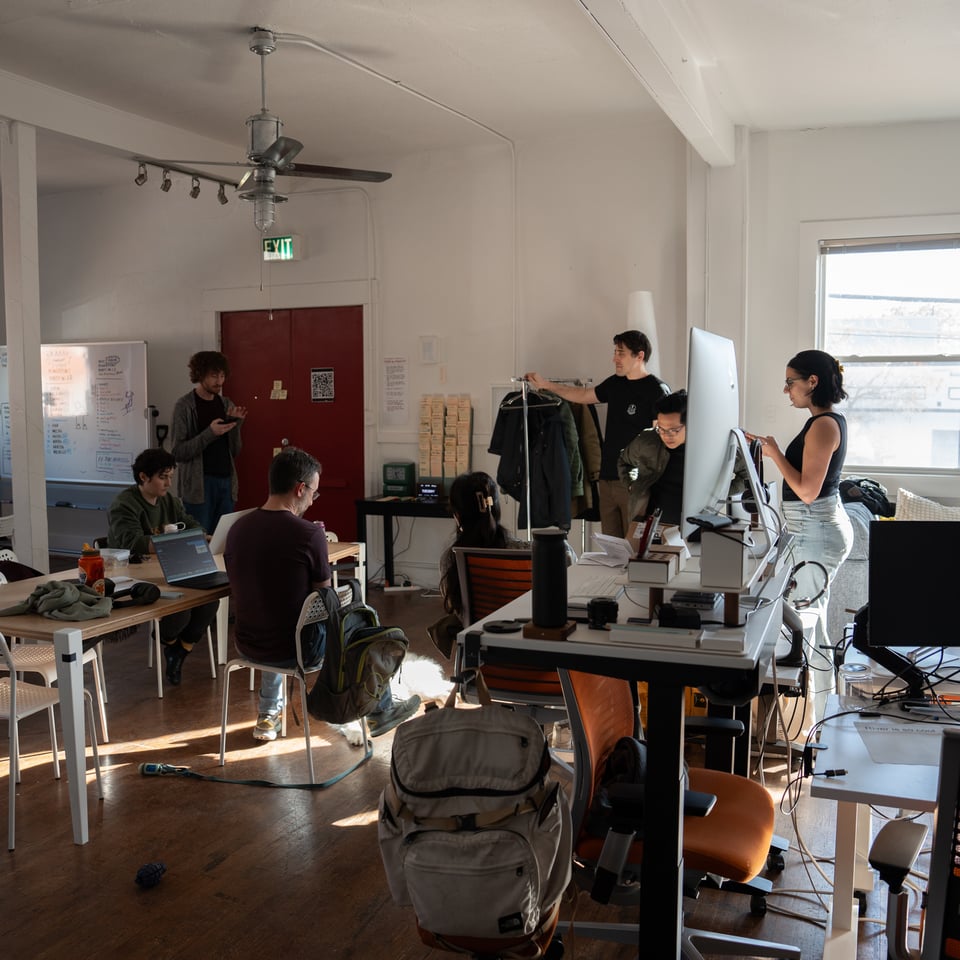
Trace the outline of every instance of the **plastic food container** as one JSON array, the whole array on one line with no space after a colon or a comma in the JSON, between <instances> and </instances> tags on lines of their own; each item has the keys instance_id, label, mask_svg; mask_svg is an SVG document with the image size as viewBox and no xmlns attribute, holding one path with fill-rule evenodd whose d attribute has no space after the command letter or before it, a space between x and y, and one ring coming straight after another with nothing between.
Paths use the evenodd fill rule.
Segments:
<instances>
[{"instance_id":1,"label":"plastic food container","mask_svg":"<svg viewBox=\"0 0 960 960\"><path fill-rule=\"evenodd\" d=\"M126 549L101 548L99 552L103 561L105 576L110 577L113 575L128 571L129 565L130 551Z\"/></svg>"}]
</instances>

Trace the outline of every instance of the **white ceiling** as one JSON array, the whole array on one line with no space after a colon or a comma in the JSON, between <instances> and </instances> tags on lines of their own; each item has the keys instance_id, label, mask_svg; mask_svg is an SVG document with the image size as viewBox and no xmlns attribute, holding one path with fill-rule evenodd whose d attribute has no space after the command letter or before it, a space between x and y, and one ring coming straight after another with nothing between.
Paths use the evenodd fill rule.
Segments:
<instances>
[{"instance_id":1,"label":"white ceiling","mask_svg":"<svg viewBox=\"0 0 960 960\"><path fill-rule=\"evenodd\" d=\"M959 118L960 100L955 64L960 38L960 1L949 0L315 0L0 0L0 115L40 126L38 176L43 192L107 184L133 176L129 156L160 144L175 145L176 159L241 161L246 148L245 119L260 108L259 58L248 50L249 29L256 24L311 40L327 50L287 40L267 60L267 106L285 121L285 133L304 142L303 162L390 170L390 158L425 151L568 131L602 116L633 124L662 109L710 163L730 162L733 125L759 129L783 129ZM136 117L157 122L152 139ZM88 122L88 100L100 105ZM197 153L183 156L186 143Z\"/></svg>"}]
</instances>

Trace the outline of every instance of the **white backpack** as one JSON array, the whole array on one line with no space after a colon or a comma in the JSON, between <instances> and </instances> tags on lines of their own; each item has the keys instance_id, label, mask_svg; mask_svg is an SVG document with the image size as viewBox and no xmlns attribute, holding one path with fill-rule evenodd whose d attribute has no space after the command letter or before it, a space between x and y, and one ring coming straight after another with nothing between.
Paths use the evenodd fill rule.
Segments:
<instances>
[{"instance_id":1,"label":"white backpack","mask_svg":"<svg viewBox=\"0 0 960 960\"><path fill-rule=\"evenodd\" d=\"M536 936L558 913L560 898L570 879L572 846L569 804L558 782L548 778L551 760L542 730L531 717L494 704L472 709L454 709L454 694L443 709L434 709L400 726L394 738L390 782L380 797L379 844L392 896L399 905L413 905L421 929L441 937L474 938L487 942Z\"/></svg>"}]
</instances>

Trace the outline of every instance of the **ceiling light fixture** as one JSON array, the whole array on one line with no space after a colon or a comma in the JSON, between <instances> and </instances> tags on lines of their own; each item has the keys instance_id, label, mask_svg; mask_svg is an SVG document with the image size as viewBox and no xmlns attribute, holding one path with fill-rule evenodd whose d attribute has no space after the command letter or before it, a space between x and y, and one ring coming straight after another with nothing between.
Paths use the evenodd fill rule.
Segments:
<instances>
[{"instance_id":1,"label":"ceiling light fixture","mask_svg":"<svg viewBox=\"0 0 960 960\"><path fill-rule=\"evenodd\" d=\"M172 183L169 174L169 170L164 169L162 173L162 180L160 188L163 192L168 192L171 188Z\"/></svg>"},{"instance_id":2,"label":"ceiling light fixture","mask_svg":"<svg viewBox=\"0 0 960 960\"><path fill-rule=\"evenodd\" d=\"M141 163L140 162L137 176L135 178L135 183L140 186L147 182L148 176L145 164Z\"/></svg>"},{"instance_id":3,"label":"ceiling light fixture","mask_svg":"<svg viewBox=\"0 0 960 960\"><path fill-rule=\"evenodd\" d=\"M218 202L222 205L226 204L228 201L225 191L225 184L221 183L218 192L217 196Z\"/></svg>"},{"instance_id":4,"label":"ceiling light fixture","mask_svg":"<svg viewBox=\"0 0 960 960\"><path fill-rule=\"evenodd\" d=\"M194 199L198 198L200 191L200 183L198 177L194 176L192 179L192 184L191 189L189 192L189 196Z\"/></svg>"}]
</instances>

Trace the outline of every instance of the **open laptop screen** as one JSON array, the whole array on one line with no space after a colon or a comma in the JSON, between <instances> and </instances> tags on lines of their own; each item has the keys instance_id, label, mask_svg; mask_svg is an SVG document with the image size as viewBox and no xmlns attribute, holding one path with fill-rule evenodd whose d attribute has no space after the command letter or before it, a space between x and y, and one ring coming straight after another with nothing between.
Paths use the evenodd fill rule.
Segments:
<instances>
[{"instance_id":1,"label":"open laptop screen","mask_svg":"<svg viewBox=\"0 0 960 960\"><path fill-rule=\"evenodd\" d=\"M219 571L211 552L203 529L198 527L174 533L155 536L152 539L166 581L171 584L189 578Z\"/></svg>"}]
</instances>

